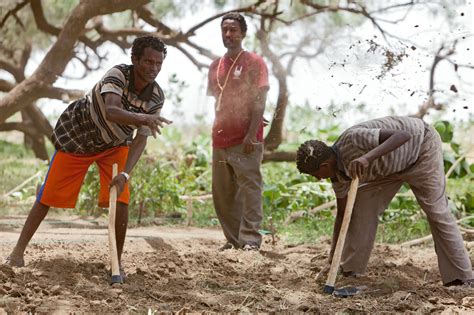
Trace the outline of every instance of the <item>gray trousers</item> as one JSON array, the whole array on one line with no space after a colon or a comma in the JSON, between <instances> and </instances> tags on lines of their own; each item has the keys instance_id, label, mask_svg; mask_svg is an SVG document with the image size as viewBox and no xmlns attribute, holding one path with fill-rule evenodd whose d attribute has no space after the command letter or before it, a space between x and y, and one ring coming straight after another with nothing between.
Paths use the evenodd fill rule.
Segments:
<instances>
[{"instance_id":1,"label":"gray trousers","mask_svg":"<svg viewBox=\"0 0 474 315\"><path fill-rule=\"evenodd\" d=\"M212 190L214 206L225 236L228 242L232 243L235 247L239 248L247 244L261 246L262 237L258 231L260 227L263 217L262 202L262 179L260 168L263 155L263 144L258 144L252 153L248 154L242 153L243 145L238 145L223 149L213 149L212 179Z\"/></svg>"},{"instance_id":2,"label":"gray trousers","mask_svg":"<svg viewBox=\"0 0 474 315\"><path fill-rule=\"evenodd\" d=\"M408 183L421 207L425 213L431 229L438 260L438 264L443 284L457 279L462 280L473 279L471 262L464 245L463 240L454 218L449 210L445 188L446 188L441 142L438 133L430 126L425 135L417 162L407 170L389 176L380 181L365 183L359 186L351 220L343 252L341 265L344 271L352 271L358 273L364 273L366 269L374 243L378 224L378 217L387 207L404 182Z\"/></svg>"}]
</instances>

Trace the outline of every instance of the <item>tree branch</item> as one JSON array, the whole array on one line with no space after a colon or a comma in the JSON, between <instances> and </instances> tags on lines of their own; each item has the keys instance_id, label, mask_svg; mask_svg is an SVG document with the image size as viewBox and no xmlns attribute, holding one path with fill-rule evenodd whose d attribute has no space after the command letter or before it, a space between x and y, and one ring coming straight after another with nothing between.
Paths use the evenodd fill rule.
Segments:
<instances>
[{"instance_id":1,"label":"tree branch","mask_svg":"<svg viewBox=\"0 0 474 315\"><path fill-rule=\"evenodd\" d=\"M52 35L57 36L61 33L61 29L48 23L45 17L41 0L30 0L32 12L37 26L39 30ZM84 44L88 46L95 51L97 47L94 43L85 36L82 35L78 37Z\"/></svg>"},{"instance_id":2,"label":"tree branch","mask_svg":"<svg viewBox=\"0 0 474 315\"><path fill-rule=\"evenodd\" d=\"M364 16L366 18L371 22L384 38L387 41L388 36L398 39L401 39L395 35L391 34L381 27L378 21L379 19L374 16L375 13L383 12L385 10L389 10L394 8L405 7L416 4L413 2L405 3L403 4L390 6L374 11L369 12L366 7L359 3L354 1L353 3L359 7L358 9L349 7L340 6L335 4L325 5L310 2L310 0L301 0L301 3L310 7L311 7L317 11L312 14L316 14L328 12L339 12L341 11ZM424 2L427 4L430 2ZM411 8L409 6L409 11Z\"/></svg>"},{"instance_id":3,"label":"tree branch","mask_svg":"<svg viewBox=\"0 0 474 315\"><path fill-rule=\"evenodd\" d=\"M42 5L41 0L30 0L31 7L34 19L39 30L40 30L46 33L57 36L61 33L61 29L52 25L48 23L44 15L44 13Z\"/></svg>"},{"instance_id":4,"label":"tree branch","mask_svg":"<svg viewBox=\"0 0 474 315\"><path fill-rule=\"evenodd\" d=\"M249 12L256 12L256 9L262 4L266 2L267 1L262 0L258 0L258 1L251 5L244 7L227 11L222 12L218 14L212 16L202 21L189 29L186 33L187 34L194 34L195 31L200 28L212 21L221 17L231 12L238 12L242 13Z\"/></svg>"},{"instance_id":5,"label":"tree branch","mask_svg":"<svg viewBox=\"0 0 474 315\"><path fill-rule=\"evenodd\" d=\"M284 225L287 225L306 215L311 216L315 214L320 211L328 209L336 206L336 199L329 201L309 210L303 210L292 212L287 218L284 222Z\"/></svg>"},{"instance_id":6,"label":"tree branch","mask_svg":"<svg viewBox=\"0 0 474 315\"><path fill-rule=\"evenodd\" d=\"M73 54L73 48L83 31L88 20L95 16L136 8L150 1L148 0L136 0L132 2L128 0L82 0L72 11L65 23L63 28L59 34L57 40L50 49L41 63L31 77L23 81L19 84L4 97L0 101L0 123L5 121L9 117L17 111L32 103L38 98L35 90L41 85L52 85L62 73Z\"/></svg>"},{"instance_id":7,"label":"tree branch","mask_svg":"<svg viewBox=\"0 0 474 315\"><path fill-rule=\"evenodd\" d=\"M0 69L4 70L10 73L14 78L16 82L22 82L25 78L25 73L24 75L26 65L31 54L31 44L28 42L26 42L24 48L20 52L20 56L17 58L15 58L15 53L11 51L11 61L0 59Z\"/></svg>"},{"instance_id":8,"label":"tree branch","mask_svg":"<svg viewBox=\"0 0 474 315\"><path fill-rule=\"evenodd\" d=\"M11 10L8 11L5 15L0 23L0 30L4 26L9 17L9 16L13 16L22 27L24 27L24 26L15 14L19 11L29 3L29 0L24 0L16 5L16 7Z\"/></svg>"},{"instance_id":9,"label":"tree branch","mask_svg":"<svg viewBox=\"0 0 474 315\"><path fill-rule=\"evenodd\" d=\"M138 28L125 28L117 29L113 30L106 27L103 23L102 19L96 19L96 23L94 25L94 29L98 32L99 36L101 42L109 41L121 48L124 49L130 48L131 44L127 40L127 36L140 36L149 34L150 33Z\"/></svg>"},{"instance_id":10,"label":"tree branch","mask_svg":"<svg viewBox=\"0 0 474 315\"><path fill-rule=\"evenodd\" d=\"M80 90L72 89L65 89L57 87L49 86L42 86L37 88L38 98L44 98L55 99L60 100L64 102L70 102L73 100L80 98L84 96L84 91ZM5 80L0 79L0 92L8 92L12 90L16 85Z\"/></svg>"},{"instance_id":11,"label":"tree branch","mask_svg":"<svg viewBox=\"0 0 474 315\"><path fill-rule=\"evenodd\" d=\"M15 86L14 84L6 80L0 79L0 92L8 92L14 88Z\"/></svg>"},{"instance_id":12,"label":"tree branch","mask_svg":"<svg viewBox=\"0 0 474 315\"><path fill-rule=\"evenodd\" d=\"M429 84L428 95L428 100L423 103L419 108L418 112L412 116L421 118L423 118L431 107L437 110L441 110L444 105L435 103L434 96L434 87L435 83L434 80L434 76L436 68L440 61L444 60L451 55L455 53L455 47L458 41L455 41L452 48L448 49L444 54L445 47L443 43L435 55L432 66L430 70Z\"/></svg>"},{"instance_id":13,"label":"tree branch","mask_svg":"<svg viewBox=\"0 0 474 315\"><path fill-rule=\"evenodd\" d=\"M429 4L436 4L431 1L427 1L425 2L421 1L417 2L412 1L404 3L398 4L397 4L381 8L370 12L370 14L373 14L386 12L393 9L396 9L404 7L408 7L409 11L414 5Z\"/></svg>"},{"instance_id":14,"label":"tree branch","mask_svg":"<svg viewBox=\"0 0 474 315\"><path fill-rule=\"evenodd\" d=\"M181 46L178 44L176 45L172 47L174 47L183 53L200 71L203 68L208 68L209 66L210 65L206 64L200 62L190 53Z\"/></svg>"},{"instance_id":15,"label":"tree branch","mask_svg":"<svg viewBox=\"0 0 474 315\"><path fill-rule=\"evenodd\" d=\"M37 137L39 133L45 136L49 139L51 135L53 132L53 128L46 117L43 113L38 107L37 105L33 104L27 106L26 109L28 116L34 124L33 128L37 129L36 130L36 134L35 137Z\"/></svg>"},{"instance_id":16,"label":"tree branch","mask_svg":"<svg viewBox=\"0 0 474 315\"><path fill-rule=\"evenodd\" d=\"M6 123L0 124L0 131L4 132L7 131L20 131L31 136L35 136L36 134L36 130L33 126L20 122L10 122Z\"/></svg>"},{"instance_id":17,"label":"tree branch","mask_svg":"<svg viewBox=\"0 0 474 315\"><path fill-rule=\"evenodd\" d=\"M154 18L153 14L149 9L144 6L140 6L142 7L137 8L136 12L139 18L140 18L149 24L153 26L160 32L164 35L167 36L165 35L171 36L174 32L173 30L166 25Z\"/></svg>"},{"instance_id":18,"label":"tree branch","mask_svg":"<svg viewBox=\"0 0 474 315\"><path fill-rule=\"evenodd\" d=\"M268 162L292 162L296 161L296 152L275 151L265 151L263 155L263 163Z\"/></svg>"},{"instance_id":19,"label":"tree branch","mask_svg":"<svg viewBox=\"0 0 474 315\"><path fill-rule=\"evenodd\" d=\"M288 72L282 64L279 56L272 52L269 45L268 32L265 31L264 20L262 17L260 28L257 32L257 37L260 41L260 45L262 50L263 55L267 57L271 62L273 66L273 71L277 79L279 88L276 108L273 117L269 132L265 138L264 143L266 150L274 150L282 143L282 132L286 109L288 102L288 91L287 80Z\"/></svg>"},{"instance_id":20,"label":"tree branch","mask_svg":"<svg viewBox=\"0 0 474 315\"><path fill-rule=\"evenodd\" d=\"M0 59L0 69L1 69L11 74L15 79L15 80L19 77L23 75L23 73L19 67L6 60Z\"/></svg>"},{"instance_id":21,"label":"tree branch","mask_svg":"<svg viewBox=\"0 0 474 315\"><path fill-rule=\"evenodd\" d=\"M60 100L67 103L77 99L83 97L85 93L81 90L71 89L65 89L57 87L49 86L43 86L38 88L38 92L40 96L40 97L44 98L55 99Z\"/></svg>"},{"instance_id":22,"label":"tree branch","mask_svg":"<svg viewBox=\"0 0 474 315\"><path fill-rule=\"evenodd\" d=\"M214 60L218 58L220 56L216 55L209 50L200 46L194 43L189 40L189 41L186 42L187 45L195 49L201 54L207 57L212 60Z\"/></svg>"},{"instance_id":23,"label":"tree branch","mask_svg":"<svg viewBox=\"0 0 474 315\"><path fill-rule=\"evenodd\" d=\"M310 36L306 36L301 39L301 40L297 45L293 51L289 53L288 52L280 55L280 59L287 55L290 55L290 59L287 66L287 73L291 75L292 74L292 70L294 63L298 57L300 58L309 59L314 58L322 53L325 50L323 49L324 45L320 44L316 50L312 53L304 53L303 50L305 46L312 42L312 38Z\"/></svg>"}]
</instances>

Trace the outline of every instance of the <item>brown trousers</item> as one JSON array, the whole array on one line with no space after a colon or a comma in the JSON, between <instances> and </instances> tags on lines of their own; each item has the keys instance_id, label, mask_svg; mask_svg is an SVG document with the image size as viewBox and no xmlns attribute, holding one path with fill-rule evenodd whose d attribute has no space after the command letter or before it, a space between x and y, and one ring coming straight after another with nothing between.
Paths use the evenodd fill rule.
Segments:
<instances>
[{"instance_id":1,"label":"brown trousers","mask_svg":"<svg viewBox=\"0 0 474 315\"><path fill-rule=\"evenodd\" d=\"M260 167L263 155L263 144L257 144L253 153L248 154L242 153L243 145L238 145L223 149L213 149L212 179L212 189L214 206L225 236L228 242L232 243L237 248L243 247L245 244L261 246L262 237L258 231L263 218L262 201L262 179Z\"/></svg>"},{"instance_id":2,"label":"brown trousers","mask_svg":"<svg viewBox=\"0 0 474 315\"><path fill-rule=\"evenodd\" d=\"M443 284L457 279L462 280L473 279L471 262L464 245L463 240L454 218L450 212L445 189L446 185L443 163L441 141L437 132L430 126L425 135L417 162L407 170L388 176L382 180L363 184L359 186L352 216L343 252L341 265L344 271L353 271L357 273L364 273L366 269L375 239L378 222L378 217L387 207L404 182L408 183L421 207L425 213L431 229L438 260L438 264Z\"/></svg>"}]
</instances>

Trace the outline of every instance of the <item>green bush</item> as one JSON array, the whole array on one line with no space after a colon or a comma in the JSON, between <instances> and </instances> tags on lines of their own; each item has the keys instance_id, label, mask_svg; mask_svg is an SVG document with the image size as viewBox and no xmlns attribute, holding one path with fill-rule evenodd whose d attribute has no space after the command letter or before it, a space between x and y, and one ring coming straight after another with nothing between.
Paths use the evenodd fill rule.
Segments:
<instances>
[{"instance_id":1,"label":"green bush","mask_svg":"<svg viewBox=\"0 0 474 315\"><path fill-rule=\"evenodd\" d=\"M163 128L163 134L156 140L151 140L144 155L137 164L132 173L131 188L130 221L146 223L154 220L158 217L167 217L171 223L185 223L187 214L187 203L181 196L197 196L211 194L211 146L209 133L190 134L179 128ZM263 163L262 168L264 183L263 197L264 219L262 228L266 234L273 229L290 243L315 242L322 236L331 234L334 217L331 209L320 211L313 215L308 215L308 211L334 198L330 181L317 181L311 176L299 174L294 163ZM452 134L455 130L449 122L443 121L434 125L443 140L448 141L445 145L444 160L446 171L457 163L447 183L453 214L458 218L474 214L474 166L463 159L462 146L454 142ZM407 186L403 186L399 194L392 200L388 209L380 216L378 237L380 241L396 243L428 234L429 228L423 213ZM46 172L48 166L34 159L31 153L20 146L1 141L0 146L0 175L11 180L2 182L1 191L6 192L39 170ZM289 141L283 147L289 150L295 150L301 142L313 137L316 132L318 137L331 142L335 140L341 129L337 123L320 118L312 120L309 113L312 109L307 106L298 109L296 115L303 115L308 128L298 129L298 124L289 124L288 133ZM96 166L92 166L86 176L82 187L76 212L85 215L105 215L107 210L96 207L99 188L99 178ZM191 224L199 226L219 226L211 199L192 201L193 210ZM24 200L34 195L34 184L27 187L19 192L15 198ZM285 220L296 211L303 211L304 215L293 223L285 225ZM474 226L474 220L464 222L469 226ZM272 227L268 217L272 217ZM6 204L0 206L6 209Z\"/></svg>"}]
</instances>

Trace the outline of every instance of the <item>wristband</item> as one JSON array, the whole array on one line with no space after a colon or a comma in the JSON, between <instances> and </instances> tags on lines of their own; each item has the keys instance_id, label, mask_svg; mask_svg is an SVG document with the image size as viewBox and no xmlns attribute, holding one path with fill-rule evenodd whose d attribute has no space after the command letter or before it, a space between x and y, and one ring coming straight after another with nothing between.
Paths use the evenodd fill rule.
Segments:
<instances>
[{"instance_id":1,"label":"wristband","mask_svg":"<svg viewBox=\"0 0 474 315\"><path fill-rule=\"evenodd\" d=\"M125 177L125 181L128 182L130 178L130 175L127 173L123 171L119 173L119 175L123 175Z\"/></svg>"}]
</instances>

